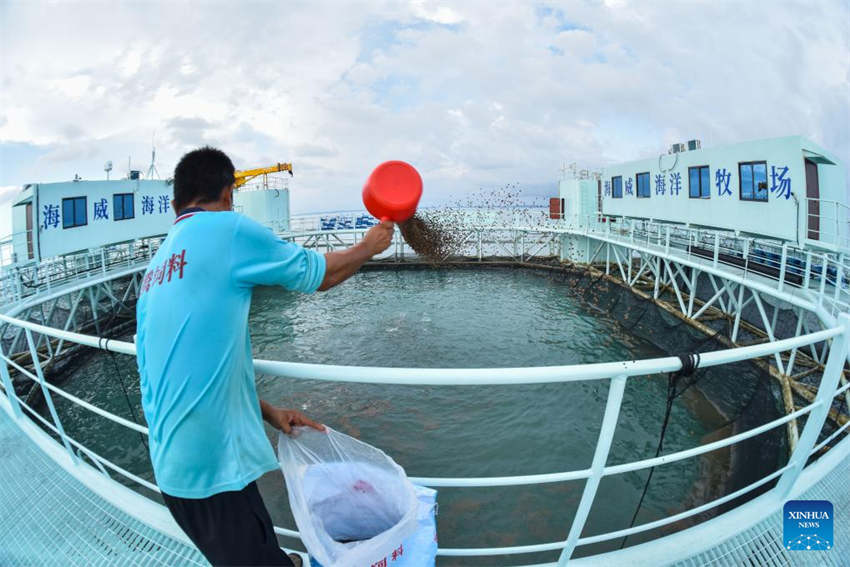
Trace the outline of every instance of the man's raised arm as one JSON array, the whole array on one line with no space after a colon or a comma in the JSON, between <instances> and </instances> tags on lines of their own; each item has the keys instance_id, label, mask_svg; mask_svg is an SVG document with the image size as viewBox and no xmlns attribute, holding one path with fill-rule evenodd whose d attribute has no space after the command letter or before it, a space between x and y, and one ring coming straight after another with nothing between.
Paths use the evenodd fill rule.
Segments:
<instances>
[{"instance_id":1,"label":"man's raised arm","mask_svg":"<svg viewBox=\"0 0 850 567\"><path fill-rule=\"evenodd\" d=\"M393 237L394 223L385 221L369 229L361 242L345 250L329 252L325 255L326 267L324 279L318 289L320 291L325 291L337 285L350 277L367 261L375 255L385 251L390 245Z\"/></svg>"}]
</instances>

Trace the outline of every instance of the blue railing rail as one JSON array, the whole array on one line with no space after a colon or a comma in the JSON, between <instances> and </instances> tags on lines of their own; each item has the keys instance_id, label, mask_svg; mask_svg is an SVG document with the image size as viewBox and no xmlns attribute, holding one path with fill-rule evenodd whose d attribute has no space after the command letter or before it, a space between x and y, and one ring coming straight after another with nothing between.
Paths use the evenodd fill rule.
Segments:
<instances>
[{"instance_id":1,"label":"blue railing rail","mask_svg":"<svg viewBox=\"0 0 850 567\"><path fill-rule=\"evenodd\" d=\"M496 556L561 550L558 565L565 565L577 547L632 535L670 524L714 508L777 480L769 492L777 506L791 493L808 459L847 429L845 425L817 444L834 398L848 390L850 384L839 387L839 380L847 357L850 316L841 313L838 326L791 338L761 344L703 353L700 360L700 369L758 358L825 341L832 343L815 401L791 413L743 432L684 450L634 462L608 464L609 451L620 416L625 386L631 377L680 370L681 362L678 357L546 367L467 369L393 368L323 365L263 360L255 360L255 371L261 374L291 378L376 384L476 386L607 380L611 383L591 465L585 469L555 473L492 477L446 478L412 477L413 482L434 487L480 487L539 484L575 480L585 480L582 497L565 540L518 546L477 548L439 548L438 556ZM741 442L776 428L803 415L808 415L803 433L785 465L772 473L735 492L688 510L661 519L622 530L585 537L581 534L602 478L685 460ZM59 330L0 314L2 322L24 329L33 368L29 370L0 351L0 381L9 412L16 420L35 420L57 435L75 467L89 467L83 456L105 477L112 471L150 490L159 492L154 484L119 466L67 435L53 401L55 395L115 423L144 435L148 434L147 428L115 415L83 400L45 381L33 334L40 334L90 347L133 356L136 352L135 344ZM48 420L15 394L9 371L10 367L37 384L43 394L50 416ZM276 527L274 531L283 536L298 538L296 530Z\"/></svg>"}]
</instances>

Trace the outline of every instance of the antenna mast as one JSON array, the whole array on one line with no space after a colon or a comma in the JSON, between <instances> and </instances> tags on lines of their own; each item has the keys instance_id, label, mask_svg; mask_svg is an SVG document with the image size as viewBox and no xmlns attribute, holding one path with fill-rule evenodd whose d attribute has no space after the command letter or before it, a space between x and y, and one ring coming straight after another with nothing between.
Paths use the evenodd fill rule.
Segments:
<instances>
[{"instance_id":1,"label":"antenna mast","mask_svg":"<svg viewBox=\"0 0 850 567\"><path fill-rule=\"evenodd\" d=\"M159 178L159 174L157 169L155 165L155 151L154 138L152 135L152 154L151 163L146 176L149 179Z\"/></svg>"}]
</instances>

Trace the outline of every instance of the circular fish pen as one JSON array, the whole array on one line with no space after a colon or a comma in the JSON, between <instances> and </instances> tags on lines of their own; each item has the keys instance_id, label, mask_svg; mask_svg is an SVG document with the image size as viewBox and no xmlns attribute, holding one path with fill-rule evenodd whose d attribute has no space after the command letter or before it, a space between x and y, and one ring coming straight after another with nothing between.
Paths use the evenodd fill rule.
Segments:
<instances>
[{"instance_id":1,"label":"circular fish pen","mask_svg":"<svg viewBox=\"0 0 850 567\"><path fill-rule=\"evenodd\" d=\"M548 242L526 233L527 242L501 241L496 248L519 247L519 258L480 252L436 268L413 261L400 242L390 257L375 263L347 284L319 296L302 296L271 288L256 289L250 319L259 397L283 406L292 405L339 430L383 449L418 482L438 487L441 565L535 564L558 561L575 518L584 516L571 554L575 558L629 547L702 523L771 489L789 467L792 439L781 386L764 357L772 357L771 343L788 337L821 350L825 363L829 330L813 331L810 344L793 332L796 322L777 306L772 341L763 341L749 322L754 317L703 316L699 326L668 308L682 297L669 283L656 299L628 278L616 278L616 269L563 264L545 252L564 246L560 235ZM63 376L55 385L76 399L52 395L52 403L68 437L85 441L86 449L148 483L141 493L155 498L144 433L92 412L81 400L125 421L142 423L135 358L79 347L61 368L45 369L46 377ZM111 315L87 326L88 333L109 337L128 354L135 274L114 281L117 290L130 290L119 302L103 297L83 317L96 320L97 305L110 304ZM284 546L296 548L281 474L271 472L259 482ZM719 351L715 359L705 356L694 374L682 375L678 354ZM356 239L357 231L300 236L311 245ZM730 356L727 341L737 323L739 343L749 342L750 351ZM693 287L693 294L710 315L713 289ZM659 522L663 525L614 537L610 535ZM38 407L41 388L32 388L33 396L21 398ZM44 399L39 412L48 423L53 416ZM15 349L7 326L3 351ZM775 425L757 435L748 433L768 422ZM138 483L118 476L118 480L138 489ZM31 383L17 371L16 384ZM837 429L827 426L818 442ZM598 482L588 500L588 485ZM32 332L35 343L44 334Z\"/></svg>"},{"instance_id":2,"label":"circular fish pen","mask_svg":"<svg viewBox=\"0 0 850 567\"><path fill-rule=\"evenodd\" d=\"M679 321L670 321L657 307L634 299L628 291L572 273L527 268L397 269L382 265L327 293L307 297L276 288L255 289L250 324L255 358L319 364L419 368L468 368L550 366L673 355L662 348L667 336L676 347L703 343L701 350L718 349ZM592 459L608 388L602 381L504 386L417 386L338 383L258 375L258 396L282 407L293 406L339 430L385 450L413 476L503 476L586 468ZM557 539L579 503L582 487L576 481L535 486L440 490L441 543L450 547L523 545ZM750 420L770 421L780 415L778 394L760 370L744 363L711 369L675 401L665 437L667 451L684 449L718 437L723 427L732 428L745 412ZM770 472L787 457L781 432L775 432L732 457L728 450L661 469L654 475L637 517L640 523L683 511L742 487L740 475ZM134 359L96 352L92 358L68 373L61 386L67 391L128 420L142 416ZM610 457L616 461L653 457L665 411L667 375L653 374L632 382L624 391L622 427L614 438ZM105 429L99 418L64 401L56 402L68 435L91 440L91 448L136 474L153 481L144 444L135 432ZM646 480L646 472L616 476L602 486L587 528L593 534L628 528ZM280 473L271 473L260 483L275 524L293 526ZM748 463L727 476L731 461ZM751 399L739 397L740 391L755 392ZM540 561L552 560L551 553L539 556Z\"/></svg>"}]
</instances>

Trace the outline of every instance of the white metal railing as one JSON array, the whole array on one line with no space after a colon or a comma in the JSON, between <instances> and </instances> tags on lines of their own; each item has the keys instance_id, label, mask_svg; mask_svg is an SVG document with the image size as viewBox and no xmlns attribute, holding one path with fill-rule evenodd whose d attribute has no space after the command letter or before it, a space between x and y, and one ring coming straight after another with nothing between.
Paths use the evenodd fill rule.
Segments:
<instances>
[{"instance_id":1,"label":"white metal railing","mask_svg":"<svg viewBox=\"0 0 850 567\"><path fill-rule=\"evenodd\" d=\"M850 310L850 249L824 250L777 240L750 237L726 231L596 214L580 219L554 220L547 217L546 210L535 208L505 210L477 208L453 213L453 222L459 223L457 233L466 233L464 245L471 248L473 256L486 256L487 235L502 232L506 238L491 240L490 244L501 242L501 256L534 257L533 240L524 240L530 234L563 234L584 235L596 239L613 239L632 245L645 245L693 258L710 261L715 268L718 264L732 265L776 281L779 291L788 285L812 290L817 294L818 304L827 306L833 313ZM139 241L115 244L101 248L45 260L36 264L3 267L0 271L0 302L5 304L43 293L86 275L143 262L154 253L163 237L157 237ZM356 228L356 221L363 211L344 211L337 213L292 216L290 230L281 236L297 242L332 248L349 244L368 228ZM383 257L403 258L412 254L398 234L393 246ZM347 218L351 228L341 228L335 224L333 230L321 230L321 217ZM551 254L561 253L558 246L545 249ZM847 206L835 202L835 207L843 211Z\"/></svg>"},{"instance_id":2,"label":"white metal railing","mask_svg":"<svg viewBox=\"0 0 850 567\"><path fill-rule=\"evenodd\" d=\"M805 209L806 226L804 228L806 238L813 243L844 249L850 248L850 207L842 202L810 198L806 198Z\"/></svg>"},{"instance_id":3,"label":"white metal railing","mask_svg":"<svg viewBox=\"0 0 850 567\"><path fill-rule=\"evenodd\" d=\"M511 208L477 207L452 207L426 206L418 208L418 214L426 216L432 215L450 217L453 222L461 223L467 226L526 226L530 225L541 226L548 224L548 209L534 206ZM312 231L328 231L360 228L367 229L366 222L377 224L378 221L362 208L342 211L332 211L320 213L308 213L290 216L290 232L294 233ZM358 226L358 221L362 221L362 226Z\"/></svg>"},{"instance_id":4,"label":"white metal railing","mask_svg":"<svg viewBox=\"0 0 850 567\"><path fill-rule=\"evenodd\" d=\"M118 243L30 263L0 266L0 306L9 304L51 293L62 286L86 277L105 274L111 270L144 265L156 251L165 236L158 236L127 242ZM293 240L309 235L314 238L314 243L322 243L329 249L354 243L369 227L356 228L356 219L363 214L361 210L323 215L305 215L292 217L290 231L281 235ZM481 220L486 217L492 223L496 218L517 224L534 219L534 223L543 218L537 209L494 215L492 211L477 210L468 218ZM392 247L382 258L412 256L412 250L405 244L398 230ZM345 229L321 230L321 220L323 216L347 218L352 227Z\"/></svg>"},{"instance_id":5,"label":"white metal railing","mask_svg":"<svg viewBox=\"0 0 850 567\"><path fill-rule=\"evenodd\" d=\"M14 235L7 235L7 236L0 238L0 270L4 266L12 264L15 258L14 251Z\"/></svg>"},{"instance_id":6,"label":"white metal railing","mask_svg":"<svg viewBox=\"0 0 850 567\"><path fill-rule=\"evenodd\" d=\"M479 548L440 548L438 554L444 556L490 556L561 550L559 565L565 565L577 547L628 536L670 524L717 507L776 480L776 484L770 491L778 503L791 492L808 458L846 430L846 425L816 445L834 398L850 389L850 384L839 387L839 380L848 352L849 315L843 314L839 318L840 326L779 341L700 354L699 368L704 368L752 359L825 341L832 341L822 380L814 402L787 415L731 436L684 450L638 461L607 465L609 452L620 415L625 385L631 377L680 370L682 361L677 357L591 364L524 368L457 369L356 367L255 360L255 372L275 376L376 384L478 386L597 380L610 380L610 387L591 465L585 469L552 473L496 477L450 478L412 477L413 482L436 487L482 487L539 484L583 479L586 485L566 540L531 545ZM800 441L784 466L738 491L677 514L626 529L585 537L580 536L602 477L642 470L691 458L738 443L774 429L804 415L808 416ZM154 484L112 462L66 434L53 401L55 395L130 430L147 435L148 429L84 401L45 381L33 335L39 334L121 354L135 355L135 344L60 330L0 314L0 321L24 329L33 366L32 372L0 351L0 384L16 420L35 419L57 435L76 466L87 466L82 461L83 455L107 478L110 470L150 490L159 491ZM17 397L10 378L9 366L40 386L50 415L48 420ZM275 527L279 535L299 537L295 530Z\"/></svg>"},{"instance_id":7,"label":"white metal railing","mask_svg":"<svg viewBox=\"0 0 850 567\"><path fill-rule=\"evenodd\" d=\"M788 290L802 289L812 293L812 300L829 311L833 316L850 310L850 251L839 250L835 252L797 246L792 243L767 239L758 239L725 231L635 219L598 215L584 218L584 234L633 248L646 247L656 254L662 254L678 260L709 262L711 267L726 266L736 267L746 275L756 276L773 281L773 289L781 294ZM568 232L581 232L576 229L567 227Z\"/></svg>"},{"instance_id":8,"label":"white metal railing","mask_svg":"<svg viewBox=\"0 0 850 567\"><path fill-rule=\"evenodd\" d=\"M809 299L835 316L850 309L850 255L809 248L799 248L786 242L746 237L729 232L600 215L588 217L574 225L564 221L549 221L544 225L472 225L456 227L455 233L465 235L460 241L463 249L461 256L481 260L491 254L521 260L540 255L561 256L560 236L572 235L585 236L602 244L606 242L630 248L634 251L644 250L702 268L724 269L737 268L744 277L754 276L752 285L762 285L755 280L761 277L783 299L791 299L794 290L801 289L810 294ZM299 244L329 251L356 243L366 229L312 230L284 233L283 237ZM411 258L414 254L397 232L392 245L381 258L399 260Z\"/></svg>"},{"instance_id":9,"label":"white metal railing","mask_svg":"<svg viewBox=\"0 0 850 567\"><path fill-rule=\"evenodd\" d=\"M715 266L721 264L735 266L777 281L780 288L790 285L806 288L823 284L833 293L836 287L842 292L841 298L845 307L850 307L850 297L845 297L850 283L848 271L850 255L797 246L792 243L762 238L749 237L728 231L601 215L591 215L576 223L534 216L501 223L480 223L474 217L455 229L459 233L513 231L519 234L532 232L586 235L593 238L602 236L636 244L646 244L669 251L683 251L686 256L707 259ZM343 235L362 234L366 229L340 228L322 230L318 225L320 217L308 217L304 228L283 234L285 238L301 242L307 237L312 237L312 242L330 247L347 245L352 241L338 238Z\"/></svg>"},{"instance_id":10,"label":"white metal railing","mask_svg":"<svg viewBox=\"0 0 850 567\"><path fill-rule=\"evenodd\" d=\"M146 264L157 250L164 236L119 243L52 258L35 263L4 266L0 272L0 305L5 305L51 293L62 286L85 278L101 276L118 269L125 269Z\"/></svg>"}]
</instances>

